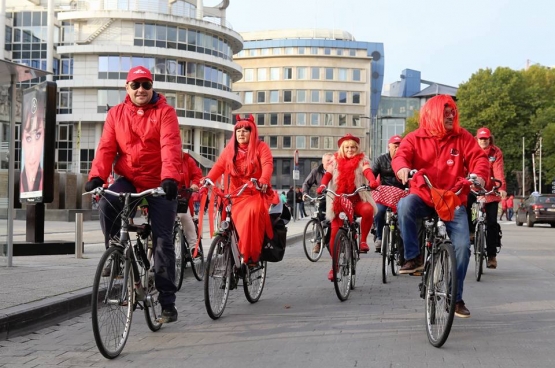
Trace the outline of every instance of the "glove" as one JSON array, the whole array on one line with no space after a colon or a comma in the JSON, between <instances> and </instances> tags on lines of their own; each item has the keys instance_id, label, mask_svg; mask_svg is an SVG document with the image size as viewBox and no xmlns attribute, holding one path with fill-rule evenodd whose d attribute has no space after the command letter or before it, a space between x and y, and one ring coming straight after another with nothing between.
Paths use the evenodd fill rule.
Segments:
<instances>
[{"instance_id":1,"label":"glove","mask_svg":"<svg viewBox=\"0 0 555 368\"><path fill-rule=\"evenodd\" d=\"M206 193L207 195L208 189L207 187L206 187L201 187L198 192L200 198L202 198Z\"/></svg>"},{"instance_id":2,"label":"glove","mask_svg":"<svg viewBox=\"0 0 555 368\"><path fill-rule=\"evenodd\" d=\"M176 199L178 190L178 186L176 181L172 179L166 179L162 181L161 186L164 191L166 194L165 196L167 200L172 200Z\"/></svg>"},{"instance_id":3,"label":"glove","mask_svg":"<svg viewBox=\"0 0 555 368\"><path fill-rule=\"evenodd\" d=\"M89 192L99 187L101 187L104 185L104 181L98 177L93 177L92 179L85 184L85 191Z\"/></svg>"},{"instance_id":4,"label":"glove","mask_svg":"<svg viewBox=\"0 0 555 368\"><path fill-rule=\"evenodd\" d=\"M379 186L379 184L376 180L371 169L367 168L368 169L364 170L363 174L368 181L370 188L374 190L375 189Z\"/></svg>"},{"instance_id":5,"label":"glove","mask_svg":"<svg viewBox=\"0 0 555 368\"><path fill-rule=\"evenodd\" d=\"M326 185L322 185L324 184L320 185L317 189L317 194L320 195L321 195L323 191L327 188Z\"/></svg>"},{"instance_id":6,"label":"glove","mask_svg":"<svg viewBox=\"0 0 555 368\"><path fill-rule=\"evenodd\" d=\"M321 181L321 185L327 186L330 181L331 180L333 176L330 172L326 172L322 178Z\"/></svg>"}]
</instances>

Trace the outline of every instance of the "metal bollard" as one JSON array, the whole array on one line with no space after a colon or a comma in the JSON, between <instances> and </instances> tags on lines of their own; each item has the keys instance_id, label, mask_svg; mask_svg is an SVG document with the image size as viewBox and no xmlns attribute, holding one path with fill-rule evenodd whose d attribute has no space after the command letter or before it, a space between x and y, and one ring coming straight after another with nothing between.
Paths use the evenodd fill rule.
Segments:
<instances>
[{"instance_id":1,"label":"metal bollard","mask_svg":"<svg viewBox=\"0 0 555 368\"><path fill-rule=\"evenodd\" d=\"M75 218L75 257L78 258L83 258L82 254L83 252L83 214L81 213L76 213Z\"/></svg>"}]
</instances>

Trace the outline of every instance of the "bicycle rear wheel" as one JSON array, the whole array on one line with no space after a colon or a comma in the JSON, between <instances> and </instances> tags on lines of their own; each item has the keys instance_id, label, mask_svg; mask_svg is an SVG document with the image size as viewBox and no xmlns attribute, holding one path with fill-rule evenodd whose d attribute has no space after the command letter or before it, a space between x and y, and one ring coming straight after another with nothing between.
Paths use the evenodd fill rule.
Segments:
<instances>
[{"instance_id":1,"label":"bicycle rear wheel","mask_svg":"<svg viewBox=\"0 0 555 368\"><path fill-rule=\"evenodd\" d=\"M204 276L205 268L205 263L203 249L202 245L202 241L200 241L199 244L197 256L193 258L193 254L196 247L188 247L190 255L191 262L193 275L198 281L202 281Z\"/></svg>"},{"instance_id":2,"label":"bicycle rear wheel","mask_svg":"<svg viewBox=\"0 0 555 368\"><path fill-rule=\"evenodd\" d=\"M426 320L426 329L429 342L436 347L440 347L444 344L448 337L452 326L455 310L457 288L456 265L455 252L450 241L444 241L438 245L437 252L432 255L431 263L426 276L425 312Z\"/></svg>"},{"instance_id":3,"label":"bicycle rear wheel","mask_svg":"<svg viewBox=\"0 0 555 368\"><path fill-rule=\"evenodd\" d=\"M382 283L386 284L389 272L390 267L391 257L390 238L391 238L389 225L386 224L383 228L382 233L382 247L381 251L382 257Z\"/></svg>"},{"instance_id":4,"label":"bicycle rear wheel","mask_svg":"<svg viewBox=\"0 0 555 368\"><path fill-rule=\"evenodd\" d=\"M343 229L339 229L334 242L334 254L332 263L333 269L333 280L336 293L340 301L344 301L348 299L351 290L352 274L352 258L351 243L347 235L347 232Z\"/></svg>"},{"instance_id":5,"label":"bicycle rear wheel","mask_svg":"<svg viewBox=\"0 0 555 368\"><path fill-rule=\"evenodd\" d=\"M392 275L396 276L399 275L400 268L404 262L404 250L401 237L399 231L396 227L395 230L390 233L391 240L390 243L390 259Z\"/></svg>"},{"instance_id":6,"label":"bicycle rear wheel","mask_svg":"<svg viewBox=\"0 0 555 368\"><path fill-rule=\"evenodd\" d=\"M211 319L218 319L222 314L226 305L230 288L230 282L232 275L232 259L230 246L228 238L218 234L214 239L211 245L206 261L206 266L204 280L204 297L206 310Z\"/></svg>"},{"instance_id":7,"label":"bicycle rear wheel","mask_svg":"<svg viewBox=\"0 0 555 368\"><path fill-rule=\"evenodd\" d=\"M475 273L476 281L480 282L483 272L483 267L485 255L486 248L485 223L478 223L476 227L474 246L475 266Z\"/></svg>"},{"instance_id":8,"label":"bicycle rear wheel","mask_svg":"<svg viewBox=\"0 0 555 368\"><path fill-rule=\"evenodd\" d=\"M173 244L174 242L176 260L175 263L176 270L175 275L175 283L178 292L181 289L184 277L184 273L186 262L186 250L184 242L184 235L182 230L177 223L174 227L173 236Z\"/></svg>"},{"instance_id":9,"label":"bicycle rear wheel","mask_svg":"<svg viewBox=\"0 0 555 368\"><path fill-rule=\"evenodd\" d=\"M161 317L162 309L161 305L158 300L159 293L155 286L154 264L153 259L153 254L151 244L152 240L150 235L146 240L146 249L149 249L150 244L150 251L147 251L147 255L150 265L150 270L146 269L140 260L138 262L142 269L141 279L143 287L145 288L146 300L143 302L145 318L148 326L151 331L156 332L161 328L162 324L158 319ZM176 278L178 277L176 273Z\"/></svg>"},{"instance_id":10,"label":"bicycle rear wheel","mask_svg":"<svg viewBox=\"0 0 555 368\"><path fill-rule=\"evenodd\" d=\"M245 266L248 268L248 272L245 272L243 278L243 286L245 295L247 300L251 303L256 303L259 299L262 293L265 284L267 268L267 262L263 261L258 263L255 267L249 268L249 266Z\"/></svg>"},{"instance_id":11,"label":"bicycle rear wheel","mask_svg":"<svg viewBox=\"0 0 555 368\"><path fill-rule=\"evenodd\" d=\"M112 359L118 356L123 349L129 336L132 319L134 300L133 273L128 263L127 274L125 270L126 263L122 248L118 246L111 246L104 253L101 258L94 278L91 303L92 309L92 327L96 344L101 354L108 359Z\"/></svg>"},{"instance_id":12,"label":"bicycle rear wheel","mask_svg":"<svg viewBox=\"0 0 555 368\"><path fill-rule=\"evenodd\" d=\"M324 236L323 229L319 220L317 219L312 219L307 222L303 234L303 246L305 254L309 261L313 262L317 262L321 257L323 252L324 244ZM319 249L315 249L316 247L317 244L321 244L320 245ZM317 250L317 252L313 251Z\"/></svg>"}]
</instances>

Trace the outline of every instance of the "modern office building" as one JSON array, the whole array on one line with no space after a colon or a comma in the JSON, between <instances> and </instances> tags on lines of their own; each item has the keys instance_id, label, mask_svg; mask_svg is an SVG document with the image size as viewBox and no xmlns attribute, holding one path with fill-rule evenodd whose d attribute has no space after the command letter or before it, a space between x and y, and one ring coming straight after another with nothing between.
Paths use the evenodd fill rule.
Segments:
<instances>
[{"instance_id":1,"label":"modern office building","mask_svg":"<svg viewBox=\"0 0 555 368\"><path fill-rule=\"evenodd\" d=\"M155 90L165 95L169 103L175 107L179 118L183 148L188 149L203 166L208 168L224 147L226 134L232 130L232 111L241 108L241 98L232 91L232 83L242 78L241 67L232 61L233 55L241 51L243 44L241 36L232 29L226 18L227 0L214 7L205 7L202 0L137 1L85 0L3 0L5 12L0 13L0 29L6 33L0 37L3 59L50 71L58 87L56 167L58 171L88 173L108 109L122 101L125 96L124 86L128 70L135 65L147 66L153 74ZM5 150L8 142L7 117L3 108L7 94L0 92L1 148ZM16 159L19 158L19 125L16 131ZM23 89L39 82L36 78L19 86Z\"/></svg>"},{"instance_id":2,"label":"modern office building","mask_svg":"<svg viewBox=\"0 0 555 368\"><path fill-rule=\"evenodd\" d=\"M313 167L319 164L324 153L336 151L338 138L347 133L360 137L362 146L366 152L378 143L376 121L383 83L384 51L382 43L356 41L352 35L344 31L323 29L313 30L296 29L275 31L243 32L244 49L233 58L243 69L243 79L233 84L233 91L238 93L244 105L237 112L243 115L253 114L258 125L260 137L270 146L274 155L274 170L273 185L280 189L293 185L294 153L298 149L299 159L298 163L299 177L295 184L301 183Z\"/></svg>"}]
</instances>

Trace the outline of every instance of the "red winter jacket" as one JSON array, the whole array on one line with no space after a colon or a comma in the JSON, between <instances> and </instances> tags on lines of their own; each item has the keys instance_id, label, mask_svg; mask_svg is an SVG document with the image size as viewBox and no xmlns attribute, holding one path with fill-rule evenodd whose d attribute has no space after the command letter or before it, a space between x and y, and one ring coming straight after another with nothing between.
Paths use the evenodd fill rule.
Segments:
<instances>
[{"instance_id":1,"label":"red winter jacket","mask_svg":"<svg viewBox=\"0 0 555 368\"><path fill-rule=\"evenodd\" d=\"M429 136L424 129L419 128L406 136L402 141L392 162L392 166L395 173L403 168L425 170L433 186L439 189L451 190L460 184L460 179L466 177L467 173L474 173L486 180L489 174L489 164L487 157L474 138L469 132L461 128L460 133L451 133L440 139ZM427 186L419 187L411 180L410 187L410 193L419 195L428 205L433 206L430 193ZM458 197L464 205L467 200L467 195L464 190Z\"/></svg>"},{"instance_id":2,"label":"red winter jacket","mask_svg":"<svg viewBox=\"0 0 555 368\"><path fill-rule=\"evenodd\" d=\"M155 92L150 103L141 107L134 105L127 95L124 102L113 107L109 111L104 126L103 131L89 175L89 180L97 176L105 182L112 170L112 165L117 156L114 172L130 180L138 191L158 187L164 179L174 179L178 184L181 180L181 161L182 151L179 125L174 108L167 104L164 96Z\"/></svg>"},{"instance_id":3,"label":"red winter jacket","mask_svg":"<svg viewBox=\"0 0 555 368\"><path fill-rule=\"evenodd\" d=\"M200 187L200 181L202 178L202 171L195 160L187 153L183 153L181 173L181 178L180 185L190 188L194 184Z\"/></svg>"},{"instance_id":4,"label":"red winter jacket","mask_svg":"<svg viewBox=\"0 0 555 368\"><path fill-rule=\"evenodd\" d=\"M483 150L486 154L488 158L490 169L488 177L488 180L486 180L486 190L491 190L496 183L491 180L491 176L502 181L500 188L498 190L506 191L506 184L504 172L504 165L503 154L500 148L494 145L490 145ZM493 194L486 197L486 202L499 202L501 199L501 197Z\"/></svg>"}]
</instances>

